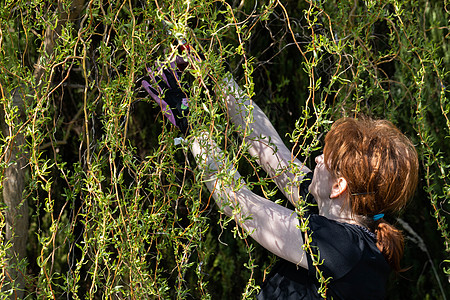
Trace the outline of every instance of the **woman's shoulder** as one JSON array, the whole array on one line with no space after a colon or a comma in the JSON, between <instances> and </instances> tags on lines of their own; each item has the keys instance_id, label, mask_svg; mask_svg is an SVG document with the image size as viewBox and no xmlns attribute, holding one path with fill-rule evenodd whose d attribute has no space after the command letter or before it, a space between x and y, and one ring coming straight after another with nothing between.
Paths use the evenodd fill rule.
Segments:
<instances>
[{"instance_id":1,"label":"woman's shoulder","mask_svg":"<svg viewBox=\"0 0 450 300\"><path fill-rule=\"evenodd\" d=\"M305 238L308 239L306 248L312 264L313 262L311 256L320 258L321 262L321 268L325 275L334 279L342 278L357 265L364 264L367 257L375 257L382 264L386 263L383 256L376 246L376 236L368 230L361 226L345 223L335 221L319 215L314 215L309 216L309 225Z\"/></svg>"},{"instance_id":2,"label":"woman's shoulder","mask_svg":"<svg viewBox=\"0 0 450 300\"><path fill-rule=\"evenodd\" d=\"M313 214L309 216L308 223L308 231L307 229L308 237L315 243L324 243L332 245L332 248L340 249L343 254L349 253L352 256L363 251L367 250L379 252L378 248L376 246L376 235L363 226L332 220L317 214Z\"/></svg>"}]
</instances>

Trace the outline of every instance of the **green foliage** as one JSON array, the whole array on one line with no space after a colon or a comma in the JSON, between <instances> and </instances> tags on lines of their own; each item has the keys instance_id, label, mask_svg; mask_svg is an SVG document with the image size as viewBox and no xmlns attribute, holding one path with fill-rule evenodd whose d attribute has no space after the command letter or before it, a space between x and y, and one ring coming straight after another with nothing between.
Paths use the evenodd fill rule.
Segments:
<instances>
[{"instance_id":1,"label":"green foliage","mask_svg":"<svg viewBox=\"0 0 450 300\"><path fill-rule=\"evenodd\" d=\"M174 140L180 133L164 117L138 84L157 61L169 61L177 54L178 41L188 41L194 54L204 53L204 62L193 61L182 80L190 82L190 123L195 125L190 134L207 129L225 149L255 192L275 200L282 197L274 191L274 184L248 155L245 144L236 134L238 130L228 125L225 106L206 90L229 70L235 75L246 92L267 114L295 154L314 166L311 159L321 148L322 135L336 118L362 113L391 120L415 142L421 161L421 179L417 194L402 216L425 242L427 255L408 231L404 265L412 269L389 282L390 299L445 299L450 293L448 286L450 241L448 218L450 192L448 168L450 164L449 131L449 52L448 3L437 1L268 1L262 3L252 1L48 1L6 1L0 7L0 82L2 118L14 130L10 136L2 135L0 168L4 170L11 161L4 155L18 133L26 137L27 181L24 196L30 207L30 224L26 273L27 299L35 298L226 299L253 298L275 259L248 238L233 222L219 214L201 180L201 173L185 145L175 145ZM24 116L20 114L12 96L16 93L24 95ZM0 207L0 228L4 231L6 209L3 203ZM0 258L3 267L8 242L1 240ZM301 220L302 231L308 220ZM323 278L325 292L327 279Z\"/></svg>"}]
</instances>

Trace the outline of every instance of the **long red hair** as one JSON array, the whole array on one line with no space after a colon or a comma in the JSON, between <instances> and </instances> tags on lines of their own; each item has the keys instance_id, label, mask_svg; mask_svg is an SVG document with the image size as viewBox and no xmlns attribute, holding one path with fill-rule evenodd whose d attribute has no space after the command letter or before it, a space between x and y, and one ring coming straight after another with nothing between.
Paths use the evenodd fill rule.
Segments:
<instances>
[{"instance_id":1,"label":"long red hair","mask_svg":"<svg viewBox=\"0 0 450 300\"><path fill-rule=\"evenodd\" d=\"M380 213L397 212L404 207L408 200L413 196L418 180L418 155L411 141L396 128L391 122L383 120L343 118L335 122L325 138L324 157L327 168L334 176L346 178L348 186L348 204L352 214L365 217L366 225L374 231L377 237L377 246L393 269L400 272L400 260L403 255L404 242L402 233L383 219L373 221L372 216Z\"/></svg>"}]
</instances>

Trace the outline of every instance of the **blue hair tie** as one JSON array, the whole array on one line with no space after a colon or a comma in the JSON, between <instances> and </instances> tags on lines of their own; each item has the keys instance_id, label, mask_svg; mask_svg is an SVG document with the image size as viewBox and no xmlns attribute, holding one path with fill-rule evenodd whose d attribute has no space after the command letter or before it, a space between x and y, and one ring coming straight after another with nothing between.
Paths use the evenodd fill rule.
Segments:
<instances>
[{"instance_id":1,"label":"blue hair tie","mask_svg":"<svg viewBox=\"0 0 450 300\"><path fill-rule=\"evenodd\" d=\"M383 218L384 216L384 214L382 213L378 214L377 214L372 217L373 220L376 221L377 221Z\"/></svg>"}]
</instances>

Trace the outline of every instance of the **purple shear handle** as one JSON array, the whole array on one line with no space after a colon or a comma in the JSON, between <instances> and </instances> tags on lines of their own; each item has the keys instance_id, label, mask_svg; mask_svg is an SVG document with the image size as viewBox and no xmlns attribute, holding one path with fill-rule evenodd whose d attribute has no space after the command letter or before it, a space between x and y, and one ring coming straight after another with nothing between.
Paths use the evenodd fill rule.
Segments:
<instances>
[{"instance_id":1,"label":"purple shear handle","mask_svg":"<svg viewBox=\"0 0 450 300\"><path fill-rule=\"evenodd\" d=\"M148 92L155 102L157 102L161 109L163 113L174 126L179 127L176 122L174 114L171 109L167 102L161 99L160 95L165 95L163 90L158 83L158 81L155 77L151 69L147 68L148 73L154 84L153 86L145 80L142 81L142 85L147 92ZM162 79L166 85L170 88L172 88L165 74L162 70L161 65L156 64L157 72L161 74ZM174 71L177 67L176 62L171 62L169 68L177 81L179 80L177 73ZM157 95L151 90L154 86L159 95ZM187 105L187 98L186 103Z\"/></svg>"},{"instance_id":2,"label":"purple shear handle","mask_svg":"<svg viewBox=\"0 0 450 300\"><path fill-rule=\"evenodd\" d=\"M161 110L163 113L174 126L177 126L174 115L171 109L168 104L154 93L153 93L151 89L151 85L145 80L142 80L142 85L144 88L150 95L158 104L160 106ZM159 90L160 89L158 85L157 85ZM152 75L151 76L154 78Z\"/></svg>"},{"instance_id":3,"label":"purple shear handle","mask_svg":"<svg viewBox=\"0 0 450 300\"><path fill-rule=\"evenodd\" d=\"M184 92L177 73L177 65L175 61L173 61L169 64L156 64L154 69L147 68L149 79L141 81L142 86L156 103L160 106L164 116L185 135L186 135L189 130L189 126L187 118L189 114L188 99L187 94Z\"/></svg>"}]
</instances>

